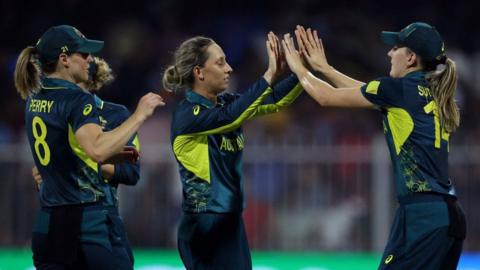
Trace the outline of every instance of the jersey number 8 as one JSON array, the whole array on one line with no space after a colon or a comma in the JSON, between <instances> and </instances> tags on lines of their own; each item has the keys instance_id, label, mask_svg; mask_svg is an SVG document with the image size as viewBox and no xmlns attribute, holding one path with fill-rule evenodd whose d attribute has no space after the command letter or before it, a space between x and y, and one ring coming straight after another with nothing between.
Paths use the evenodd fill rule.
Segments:
<instances>
[{"instance_id":1,"label":"jersey number 8","mask_svg":"<svg viewBox=\"0 0 480 270\"><path fill-rule=\"evenodd\" d=\"M50 160L50 149L46 141L45 141L47 134L47 129L46 125L40 117L36 116L33 119L32 124L32 128L33 136L35 140L34 146L35 152L41 165L45 166L49 164ZM43 157L40 151L40 146L42 146L43 150ZM40 130L40 133L37 132Z\"/></svg>"}]
</instances>

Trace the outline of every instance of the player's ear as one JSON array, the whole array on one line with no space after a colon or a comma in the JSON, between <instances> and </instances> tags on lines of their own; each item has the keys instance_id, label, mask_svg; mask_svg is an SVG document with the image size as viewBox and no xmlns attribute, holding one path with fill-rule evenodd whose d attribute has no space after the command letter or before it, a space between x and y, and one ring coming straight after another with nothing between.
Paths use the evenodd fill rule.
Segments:
<instances>
[{"instance_id":1,"label":"player's ear","mask_svg":"<svg viewBox=\"0 0 480 270\"><path fill-rule=\"evenodd\" d=\"M69 64L68 61L68 55L64 53L61 53L58 58L58 63L63 66L67 68L68 68Z\"/></svg>"},{"instance_id":2,"label":"player's ear","mask_svg":"<svg viewBox=\"0 0 480 270\"><path fill-rule=\"evenodd\" d=\"M195 66L193 70L193 74L195 78L201 81L205 80L204 79L204 77L202 69L200 66Z\"/></svg>"},{"instance_id":3,"label":"player's ear","mask_svg":"<svg viewBox=\"0 0 480 270\"><path fill-rule=\"evenodd\" d=\"M420 58L418 56L415 52L409 52L407 56L407 64L409 67L418 65L420 64L419 61Z\"/></svg>"}]
</instances>

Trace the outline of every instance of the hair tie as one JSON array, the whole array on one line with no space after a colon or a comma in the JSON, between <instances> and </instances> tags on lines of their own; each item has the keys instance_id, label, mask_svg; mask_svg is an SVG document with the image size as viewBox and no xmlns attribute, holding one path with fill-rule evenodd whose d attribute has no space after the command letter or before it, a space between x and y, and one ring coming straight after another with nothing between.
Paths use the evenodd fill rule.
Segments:
<instances>
[{"instance_id":1,"label":"hair tie","mask_svg":"<svg viewBox=\"0 0 480 270\"><path fill-rule=\"evenodd\" d=\"M444 64L442 65L446 64L446 61L448 57L447 58L446 54L443 54L436 57L436 62L437 66L439 64Z\"/></svg>"},{"instance_id":2,"label":"hair tie","mask_svg":"<svg viewBox=\"0 0 480 270\"><path fill-rule=\"evenodd\" d=\"M445 54L444 54L441 59L440 62L442 64L446 64L446 62L448 58Z\"/></svg>"}]
</instances>

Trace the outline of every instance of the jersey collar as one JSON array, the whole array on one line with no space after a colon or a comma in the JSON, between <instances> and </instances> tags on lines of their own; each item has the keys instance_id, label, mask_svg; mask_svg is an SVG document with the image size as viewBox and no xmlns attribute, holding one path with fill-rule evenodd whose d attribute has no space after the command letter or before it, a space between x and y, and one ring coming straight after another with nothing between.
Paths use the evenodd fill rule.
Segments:
<instances>
[{"instance_id":1,"label":"jersey collar","mask_svg":"<svg viewBox=\"0 0 480 270\"><path fill-rule=\"evenodd\" d=\"M406 78L424 78L425 76L425 71L419 70L415 70L417 71L413 71L409 73L404 76Z\"/></svg>"},{"instance_id":2,"label":"jersey collar","mask_svg":"<svg viewBox=\"0 0 480 270\"><path fill-rule=\"evenodd\" d=\"M104 105L104 101L100 98L97 95L93 94L96 106L98 109L102 110Z\"/></svg>"},{"instance_id":3,"label":"jersey collar","mask_svg":"<svg viewBox=\"0 0 480 270\"><path fill-rule=\"evenodd\" d=\"M42 77L42 88L45 89L49 90L58 89L80 89L77 85L73 83L66 80L55 78Z\"/></svg>"},{"instance_id":4,"label":"jersey collar","mask_svg":"<svg viewBox=\"0 0 480 270\"><path fill-rule=\"evenodd\" d=\"M188 90L185 95L187 100L193 103L202 105L203 106L208 108L212 108L215 107L215 104L211 101L201 95L197 93L192 90Z\"/></svg>"}]
</instances>

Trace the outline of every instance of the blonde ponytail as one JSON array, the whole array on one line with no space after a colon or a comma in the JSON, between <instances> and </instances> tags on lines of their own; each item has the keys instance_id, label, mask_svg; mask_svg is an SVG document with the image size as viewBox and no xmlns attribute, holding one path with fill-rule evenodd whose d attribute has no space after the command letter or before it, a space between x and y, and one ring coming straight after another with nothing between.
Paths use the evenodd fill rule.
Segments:
<instances>
[{"instance_id":1,"label":"blonde ponytail","mask_svg":"<svg viewBox=\"0 0 480 270\"><path fill-rule=\"evenodd\" d=\"M426 78L430 85L433 97L437 105L438 113L441 125L448 133L454 132L460 123L460 114L459 109L455 101L454 97L457 84L457 75L455 62L448 57L445 62L445 67L443 70L439 71L434 70L427 73Z\"/></svg>"},{"instance_id":2,"label":"blonde ponytail","mask_svg":"<svg viewBox=\"0 0 480 270\"><path fill-rule=\"evenodd\" d=\"M14 81L17 92L21 95L22 99L26 99L30 95L34 93L38 93L41 87L41 83L40 78L41 70L39 65L35 47L29 46L20 53L17 61L14 74Z\"/></svg>"}]
</instances>

